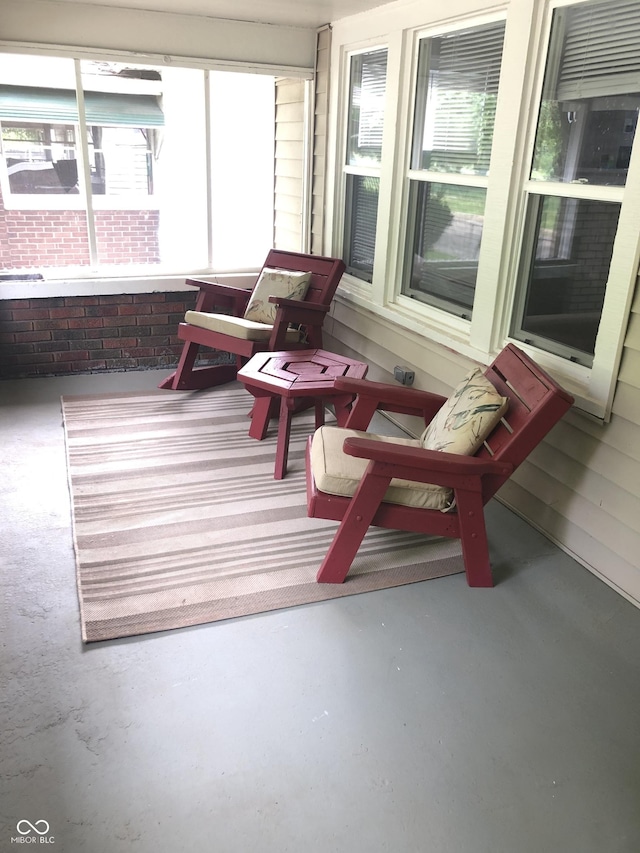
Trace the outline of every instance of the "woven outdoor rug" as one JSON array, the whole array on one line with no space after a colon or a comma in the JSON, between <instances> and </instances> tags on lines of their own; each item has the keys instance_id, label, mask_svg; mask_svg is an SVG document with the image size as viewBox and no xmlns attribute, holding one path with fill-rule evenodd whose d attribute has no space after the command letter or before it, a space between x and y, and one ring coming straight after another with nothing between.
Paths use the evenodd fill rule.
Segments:
<instances>
[{"instance_id":1,"label":"woven outdoor rug","mask_svg":"<svg viewBox=\"0 0 640 853\"><path fill-rule=\"evenodd\" d=\"M460 542L374 528L369 530L344 585L316 584L315 577L338 523L306 517L304 444L314 425L311 413L294 416L287 477L278 481L273 478L276 435L275 420L263 442L248 437L251 397L237 382L228 386L199 392L156 391L62 398L83 641L87 642L144 634L274 610L463 572Z\"/></svg>"}]
</instances>

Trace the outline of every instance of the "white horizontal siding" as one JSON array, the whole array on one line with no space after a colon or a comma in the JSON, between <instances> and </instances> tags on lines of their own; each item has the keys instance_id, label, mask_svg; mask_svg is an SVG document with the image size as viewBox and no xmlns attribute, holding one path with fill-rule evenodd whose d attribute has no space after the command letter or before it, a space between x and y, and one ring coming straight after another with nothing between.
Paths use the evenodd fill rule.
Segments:
<instances>
[{"instance_id":1,"label":"white horizontal siding","mask_svg":"<svg viewBox=\"0 0 640 853\"><path fill-rule=\"evenodd\" d=\"M311 251L316 254L325 254L323 236L326 188L325 183L327 138L328 101L330 78L329 74L330 62L331 31L329 27L319 30L317 40L314 116L314 128L311 225Z\"/></svg>"},{"instance_id":2,"label":"white horizontal siding","mask_svg":"<svg viewBox=\"0 0 640 853\"><path fill-rule=\"evenodd\" d=\"M293 251L300 251L303 246L302 223L303 218L304 142L304 120L305 116L304 101L305 94L303 81L282 79L276 82L276 136L274 202L274 244L276 248Z\"/></svg>"},{"instance_id":3,"label":"white horizontal siding","mask_svg":"<svg viewBox=\"0 0 640 853\"><path fill-rule=\"evenodd\" d=\"M602 541L596 531L592 533L585 529L584 519L579 525L574 524L527 490L521 488L513 478L499 491L501 500L569 553L574 555L580 562L607 583L636 604L640 603L638 592L638 569L637 560L630 562L620 557L612 551L607 542ZM586 553L588 559L583 558Z\"/></svg>"}]
</instances>

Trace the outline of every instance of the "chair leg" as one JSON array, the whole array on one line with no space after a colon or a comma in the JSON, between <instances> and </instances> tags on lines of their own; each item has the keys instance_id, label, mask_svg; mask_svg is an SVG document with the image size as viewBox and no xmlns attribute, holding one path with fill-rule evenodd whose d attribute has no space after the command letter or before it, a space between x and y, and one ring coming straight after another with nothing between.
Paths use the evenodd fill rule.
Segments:
<instances>
[{"instance_id":1,"label":"chair leg","mask_svg":"<svg viewBox=\"0 0 640 853\"><path fill-rule=\"evenodd\" d=\"M199 344L192 342L185 342L182 351L177 368L171 375L162 380L158 387L173 390L178 390L185 387L185 381L187 381L191 373L198 354Z\"/></svg>"},{"instance_id":2,"label":"chair leg","mask_svg":"<svg viewBox=\"0 0 640 853\"><path fill-rule=\"evenodd\" d=\"M213 365L206 367L194 368L200 345L194 341L189 341L184 344L178 366L175 371L159 383L158 387L162 389L175 390L201 390L230 382L236 379L237 369L235 364L227 364Z\"/></svg>"},{"instance_id":3,"label":"chair leg","mask_svg":"<svg viewBox=\"0 0 640 853\"><path fill-rule=\"evenodd\" d=\"M317 574L317 583L343 583L365 535L389 485L391 478L372 474L373 462L363 477L353 497Z\"/></svg>"},{"instance_id":4,"label":"chair leg","mask_svg":"<svg viewBox=\"0 0 640 853\"><path fill-rule=\"evenodd\" d=\"M476 492L467 492L456 489L456 502L459 521L460 534L463 557L467 582L470 587L492 587L493 583L482 500L480 494Z\"/></svg>"}]
</instances>

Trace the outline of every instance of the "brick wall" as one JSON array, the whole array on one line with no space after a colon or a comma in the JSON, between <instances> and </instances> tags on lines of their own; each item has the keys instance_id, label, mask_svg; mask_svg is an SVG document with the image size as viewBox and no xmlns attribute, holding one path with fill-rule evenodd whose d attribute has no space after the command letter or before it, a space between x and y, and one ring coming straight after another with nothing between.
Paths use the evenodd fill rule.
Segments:
<instances>
[{"instance_id":1,"label":"brick wall","mask_svg":"<svg viewBox=\"0 0 640 853\"><path fill-rule=\"evenodd\" d=\"M4 300L0 302L0 379L174 367L183 346L177 337L177 327L186 312L194 307L197 291L187 292ZM202 364L227 360L227 356L206 350Z\"/></svg>"}]
</instances>

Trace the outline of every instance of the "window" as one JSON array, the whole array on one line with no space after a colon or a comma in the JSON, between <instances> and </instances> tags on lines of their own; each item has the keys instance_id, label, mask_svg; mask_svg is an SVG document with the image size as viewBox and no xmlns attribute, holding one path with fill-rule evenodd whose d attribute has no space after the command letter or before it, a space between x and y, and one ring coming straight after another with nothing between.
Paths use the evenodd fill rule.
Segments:
<instances>
[{"instance_id":1,"label":"window","mask_svg":"<svg viewBox=\"0 0 640 853\"><path fill-rule=\"evenodd\" d=\"M352 55L350 61L349 102L345 175L346 183L345 224L343 246L343 256L348 272L357 277L370 282L372 278L376 237L380 178L379 173L381 159L387 64L387 49L376 50Z\"/></svg>"},{"instance_id":2,"label":"window","mask_svg":"<svg viewBox=\"0 0 640 853\"><path fill-rule=\"evenodd\" d=\"M472 315L480 247L483 231L484 211L504 35L504 22L493 24L420 40L411 162L409 173L409 208L403 293L468 320Z\"/></svg>"},{"instance_id":3,"label":"window","mask_svg":"<svg viewBox=\"0 0 640 853\"><path fill-rule=\"evenodd\" d=\"M637 47L640 36L640 9L636 2L607 2L583 3L554 10L550 43L537 126L530 178L526 185L527 203L524 239L517 296L511 332L516 339L591 367L600 325L640 105L640 56Z\"/></svg>"},{"instance_id":4,"label":"window","mask_svg":"<svg viewBox=\"0 0 640 853\"><path fill-rule=\"evenodd\" d=\"M473 360L488 362L510 339L518 343L574 393L579 408L598 418L609 418L638 274L638 200L640 196L640 154L636 137L640 102L640 4L635 0L542 0L525 4L510 3L504 15L488 7L476 17L447 24L448 11L411 5L393 14L335 23L333 71L346 73L343 122L336 122L335 156L346 197L346 218L332 220L335 244L343 247L354 268L360 256L371 286L363 289L346 276L343 288L350 291L346 316L359 323L358 307L367 310L367 334L377 336L394 329L408 332L406 350L402 335L389 334L396 358L415 359L422 341L448 347ZM357 49L366 38L385 40L385 146L377 149L359 123L358 100L368 54ZM365 166L358 166L357 156L369 143ZM348 126L348 144L340 130Z\"/></svg>"},{"instance_id":5,"label":"window","mask_svg":"<svg viewBox=\"0 0 640 853\"><path fill-rule=\"evenodd\" d=\"M0 265L4 279L41 275L47 278L163 274L258 268L274 240L275 78L268 75L58 57L0 54L0 230L11 237L0 245ZM290 154L297 145L302 162L303 140L289 143Z\"/></svg>"}]
</instances>

